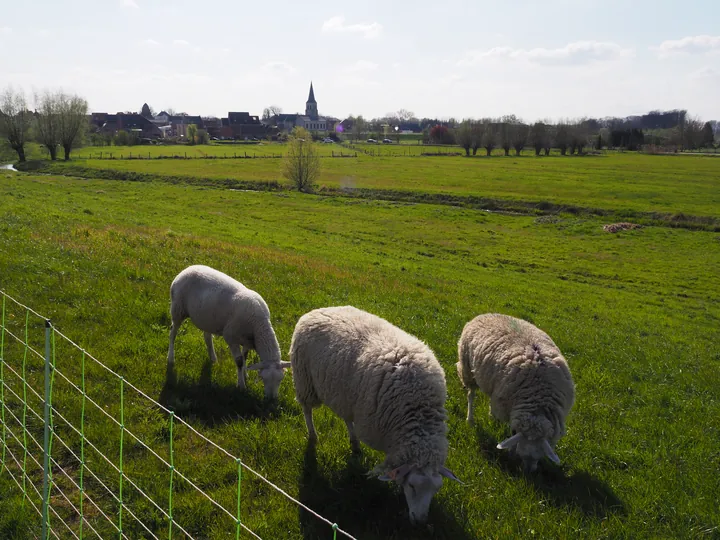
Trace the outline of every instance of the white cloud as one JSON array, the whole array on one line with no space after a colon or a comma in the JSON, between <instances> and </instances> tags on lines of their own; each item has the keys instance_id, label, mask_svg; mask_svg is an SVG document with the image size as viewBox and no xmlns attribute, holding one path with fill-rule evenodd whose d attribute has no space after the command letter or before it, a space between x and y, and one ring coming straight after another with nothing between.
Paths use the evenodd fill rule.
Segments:
<instances>
[{"instance_id":1,"label":"white cloud","mask_svg":"<svg viewBox=\"0 0 720 540\"><path fill-rule=\"evenodd\" d=\"M720 70L710 66L706 66L692 73L691 76L694 79L698 79L702 80L720 78Z\"/></svg>"},{"instance_id":2,"label":"white cloud","mask_svg":"<svg viewBox=\"0 0 720 540\"><path fill-rule=\"evenodd\" d=\"M155 46L159 46L160 44L159 42L153 39L149 38L149 39L144 40L143 44L144 43L148 45Z\"/></svg>"},{"instance_id":3,"label":"white cloud","mask_svg":"<svg viewBox=\"0 0 720 540\"><path fill-rule=\"evenodd\" d=\"M122 7L126 8L139 9L139 7L135 0L121 0L120 2L122 6Z\"/></svg>"},{"instance_id":4,"label":"white cloud","mask_svg":"<svg viewBox=\"0 0 720 540\"><path fill-rule=\"evenodd\" d=\"M189 44L189 42L185 40L179 39L177 39L173 41L173 45L178 46L188 46Z\"/></svg>"},{"instance_id":5,"label":"white cloud","mask_svg":"<svg viewBox=\"0 0 720 540\"><path fill-rule=\"evenodd\" d=\"M357 33L362 34L365 39L372 39L378 37L382 30L382 26L379 22L374 22L366 24L359 23L353 24L346 24L344 16L335 16L323 22L322 31L328 33Z\"/></svg>"},{"instance_id":6,"label":"white cloud","mask_svg":"<svg viewBox=\"0 0 720 540\"><path fill-rule=\"evenodd\" d=\"M4 35L8 35L12 33L12 28L5 26L1 27L0 28L0 36Z\"/></svg>"},{"instance_id":7,"label":"white cloud","mask_svg":"<svg viewBox=\"0 0 720 540\"><path fill-rule=\"evenodd\" d=\"M500 59L520 60L545 65L578 65L596 62L614 60L624 57L632 56L635 52L631 49L625 49L616 43L591 41L577 41L560 48L550 49L544 48L522 49L516 49L509 47L496 47L483 51L468 51L463 58L458 61L457 65L463 67L473 66L487 60Z\"/></svg>"},{"instance_id":8,"label":"white cloud","mask_svg":"<svg viewBox=\"0 0 720 540\"><path fill-rule=\"evenodd\" d=\"M297 70L294 67L282 61L272 61L268 62L262 66L262 69L267 72L272 72L280 74L287 73L293 73Z\"/></svg>"},{"instance_id":9,"label":"white cloud","mask_svg":"<svg viewBox=\"0 0 720 540\"><path fill-rule=\"evenodd\" d=\"M678 54L696 54L703 53L720 52L720 36L700 35L696 36L688 36L678 40L667 40L661 43L659 47L650 48L657 51L661 57L666 57Z\"/></svg>"},{"instance_id":10,"label":"white cloud","mask_svg":"<svg viewBox=\"0 0 720 540\"><path fill-rule=\"evenodd\" d=\"M345 73L366 73L374 71L380 66L376 63L365 60L359 60L354 63L344 67L342 70Z\"/></svg>"}]
</instances>

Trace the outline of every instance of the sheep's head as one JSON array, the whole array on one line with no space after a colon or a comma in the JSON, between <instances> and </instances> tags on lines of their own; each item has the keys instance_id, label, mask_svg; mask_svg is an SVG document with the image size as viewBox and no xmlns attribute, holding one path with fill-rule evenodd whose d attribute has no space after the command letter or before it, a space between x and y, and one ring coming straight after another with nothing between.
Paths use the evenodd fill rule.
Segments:
<instances>
[{"instance_id":1,"label":"sheep's head","mask_svg":"<svg viewBox=\"0 0 720 540\"><path fill-rule=\"evenodd\" d=\"M497 446L498 449L514 451L522 460L526 472L534 472L537 468L537 464L543 457L547 457L558 465L561 461L546 438L542 438L533 440L528 439L523 433L517 433L509 438L501 442Z\"/></svg>"},{"instance_id":2,"label":"sheep's head","mask_svg":"<svg viewBox=\"0 0 720 540\"><path fill-rule=\"evenodd\" d=\"M291 362L283 362L276 363L267 363L259 362L247 368L249 370L258 371L259 376L263 380L265 397L267 399L277 399L279 394L279 388L285 373L285 370L291 368Z\"/></svg>"},{"instance_id":3,"label":"sheep's head","mask_svg":"<svg viewBox=\"0 0 720 540\"><path fill-rule=\"evenodd\" d=\"M452 472L443 466L437 471L429 471L408 465L403 465L377 477L383 481L394 481L403 488L409 510L409 519L412 524L424 524L427 520L430 504L433 497L442 485L444 477L460 482Z\"/></svg>"}]
</instances>

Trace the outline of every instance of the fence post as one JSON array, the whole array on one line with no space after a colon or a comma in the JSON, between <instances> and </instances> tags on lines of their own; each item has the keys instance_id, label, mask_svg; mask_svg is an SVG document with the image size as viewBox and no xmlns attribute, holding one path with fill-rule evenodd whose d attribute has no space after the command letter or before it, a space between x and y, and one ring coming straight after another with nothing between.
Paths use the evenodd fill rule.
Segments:
<instances>
[{"instance_id":1,"label":"fence post","mask_svg":"<svg viewBox=\"0 0 720 540\"><path fill-rule=\"evenodd\" d=\"M2 424L2 460L0 463L0 474L3 472L5 463L6 451L6 424L5 419L4 384L4 347L5 325L5 306L6 298L3 293L2 302L2 326L0 329L0 407L2 414L1 418Z\"/></svg>"},{"instance_id":2,"label":"fence post","mask_svg":"<svg viewBox=\"0 0 720 540\"><path fill-rule=\"evenodd\" d=\"M45 361L44 384L44 441L43 452L44 456L43 463L43 485L42 518L42 540L48 539L48 518L49 496L49 480L50 458L49 452L50 440L50 347L51 323L49 319L45 321Z\"/></svg>"},{"instance_id":3,"label":"fence post","mask_svg":"<svg viewBox=\"0 0 720 540\"><path fill-rule=\"evenodd\" d=\"M241 527L241 490L242 470L242 466L241 459L237 458L236 461L238 469L238 475L237 498L237 509L236 532L236 540L239 540Z\"/></svg>"},{"instance_id":4,"label":"fence post","mask_svg":"<svg viewBox=\"0 0 720 540\"><path fill-rule=\"evenodd\" d=\"M84 512L83 504L84 502L84 481L85 455L84 451L85 447L84 427L85 425L85 406L86 398L85 375L85 352L84 348L82 352L81 369L82 400L81 411L81 445L80 456L81 462L80 466L79 487L79 505L80 515L79 534L80 540L83 539Z\"/></svg>"},{"instance_id":5,"label":"fence post","mask_svg":"<svg viewBox=\"0 0 720 540\"><path fill-rule=\"evenodd\" d=\"M169 435L170 461L170 472L168 512L169 526L168 539L172 540L173 510L173 491L174 469L174 460L173 437L174 413L172 410L170 413Z\"/></svg>"},{"instance_id":6,"label":"fence post","mask_svg":"<svg viewBox=\"0 0 720 540\"><path fill-rule=\"evenodd\" d=\"M23 492L23 503L27 496L26 482L27 480L27 456L28 452L27 447L27 423L26 419L27 415L27 388L26 367L28 347L28 340L29 310L26 310L25 327L25 345L23 357L22 371L23 389L23 419L22 417L24 455L23 462L23 482L22 486Z\"/></svg>"},{"instance_id":7,"label":"fence post","mask_svg":"<svg viewBox=\"0 0 720 540\"><path fill-rule=\"evenodd\" d=\"M120 444L119 467L119 503L118 526L119 540L122 540L123 536L122 526L123 508L123 456L124 430L124 377L120 377Z\"/></svg>"}]
</instances>

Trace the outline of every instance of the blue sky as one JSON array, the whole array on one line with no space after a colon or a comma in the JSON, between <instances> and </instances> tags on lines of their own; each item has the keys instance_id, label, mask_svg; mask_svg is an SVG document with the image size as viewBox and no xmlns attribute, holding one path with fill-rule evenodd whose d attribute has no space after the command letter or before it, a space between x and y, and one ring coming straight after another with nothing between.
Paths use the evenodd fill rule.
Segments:
<instances>
[{"instance_id":1,"label":"blue sky","mask_svg":"<svg viewBox=\"0 0 720 540\"><path fill-rule=\"evenodd\" d=\"M139 110L145 101L157 110L170 107L190 113L221 116L232 110L260 114L264 107L275 103L286 112L302 111L312 79L321 114L379 116L404 107L421 116L478 117L514 114L526 119L640 114L652 109L684 108L704 119L720 119L720 3L716 0L661 1L565 0L499 2L439 0L338 2L334 1L275 1L271 2L136 0L24 0L20 3L3 0L0 12L0 88L11 84L28 92L56 86L86 96L93 111Z\"/></svg>"}]
</instances>

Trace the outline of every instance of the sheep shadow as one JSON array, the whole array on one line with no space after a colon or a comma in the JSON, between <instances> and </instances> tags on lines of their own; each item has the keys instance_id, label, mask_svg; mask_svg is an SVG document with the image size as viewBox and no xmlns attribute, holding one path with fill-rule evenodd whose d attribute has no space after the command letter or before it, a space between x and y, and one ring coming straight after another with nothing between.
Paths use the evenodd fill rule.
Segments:
<instances>
[{"instance_id":1,"label":"sheep shadow","mask_svg":"<svg viewBox=\"0 0 720 540\"><path fill-rule=\"evenodd\" d=\"M212 381L212 364L208 358L203 364L199 380L178 378L175 366L167 365L165 382L158 399L159 403L188 420L194 419L208 427L212 427L242 419L258 418L268 420L279 416L280 404L266 399L256 394L249 388L243 392L234 385L220 385Z\"/></svg>"},{"instance_id":2,"label":"sheep shadow","mask_svg":"<svg viewBox=\"0 0 720 540\"><path fill-rule=\"evenodd\" d=\"M609 485L588 473L581 471L567 475L563 467L552 464L545 460L541 461L536 472L527 474L523 469L521 460L508 452L496 448L498 441L478 426L476 430L476 437L481 451L487 460L515 478L523 478L545 496L553 506L575 508L587 516L602 519L611 514L622 516L627 514L626 506Z\"/></svg>"},{"instance_id":3,"label":"sheep shadow","mask_svg":"<svg viewBox=\"0 0 720 540\"><path fill-rule=\"evenodd\" d=\"M407 504L401 490L397 489L368 475L368 470L363 464L361 455L351 454L345 468L333 471L323 475L318 469L315 444L308 444L305 453L302 473L299 482L299 501L327 518L335 521L340 528L357 538L370 539L445 539L462 540L474 538L448 513L435 500L431 505L428 525L412 526L409 522ZM299 507L300 528L305 539L329 538L332 534L331 526Z\"/></svg>"}]
</instances>

